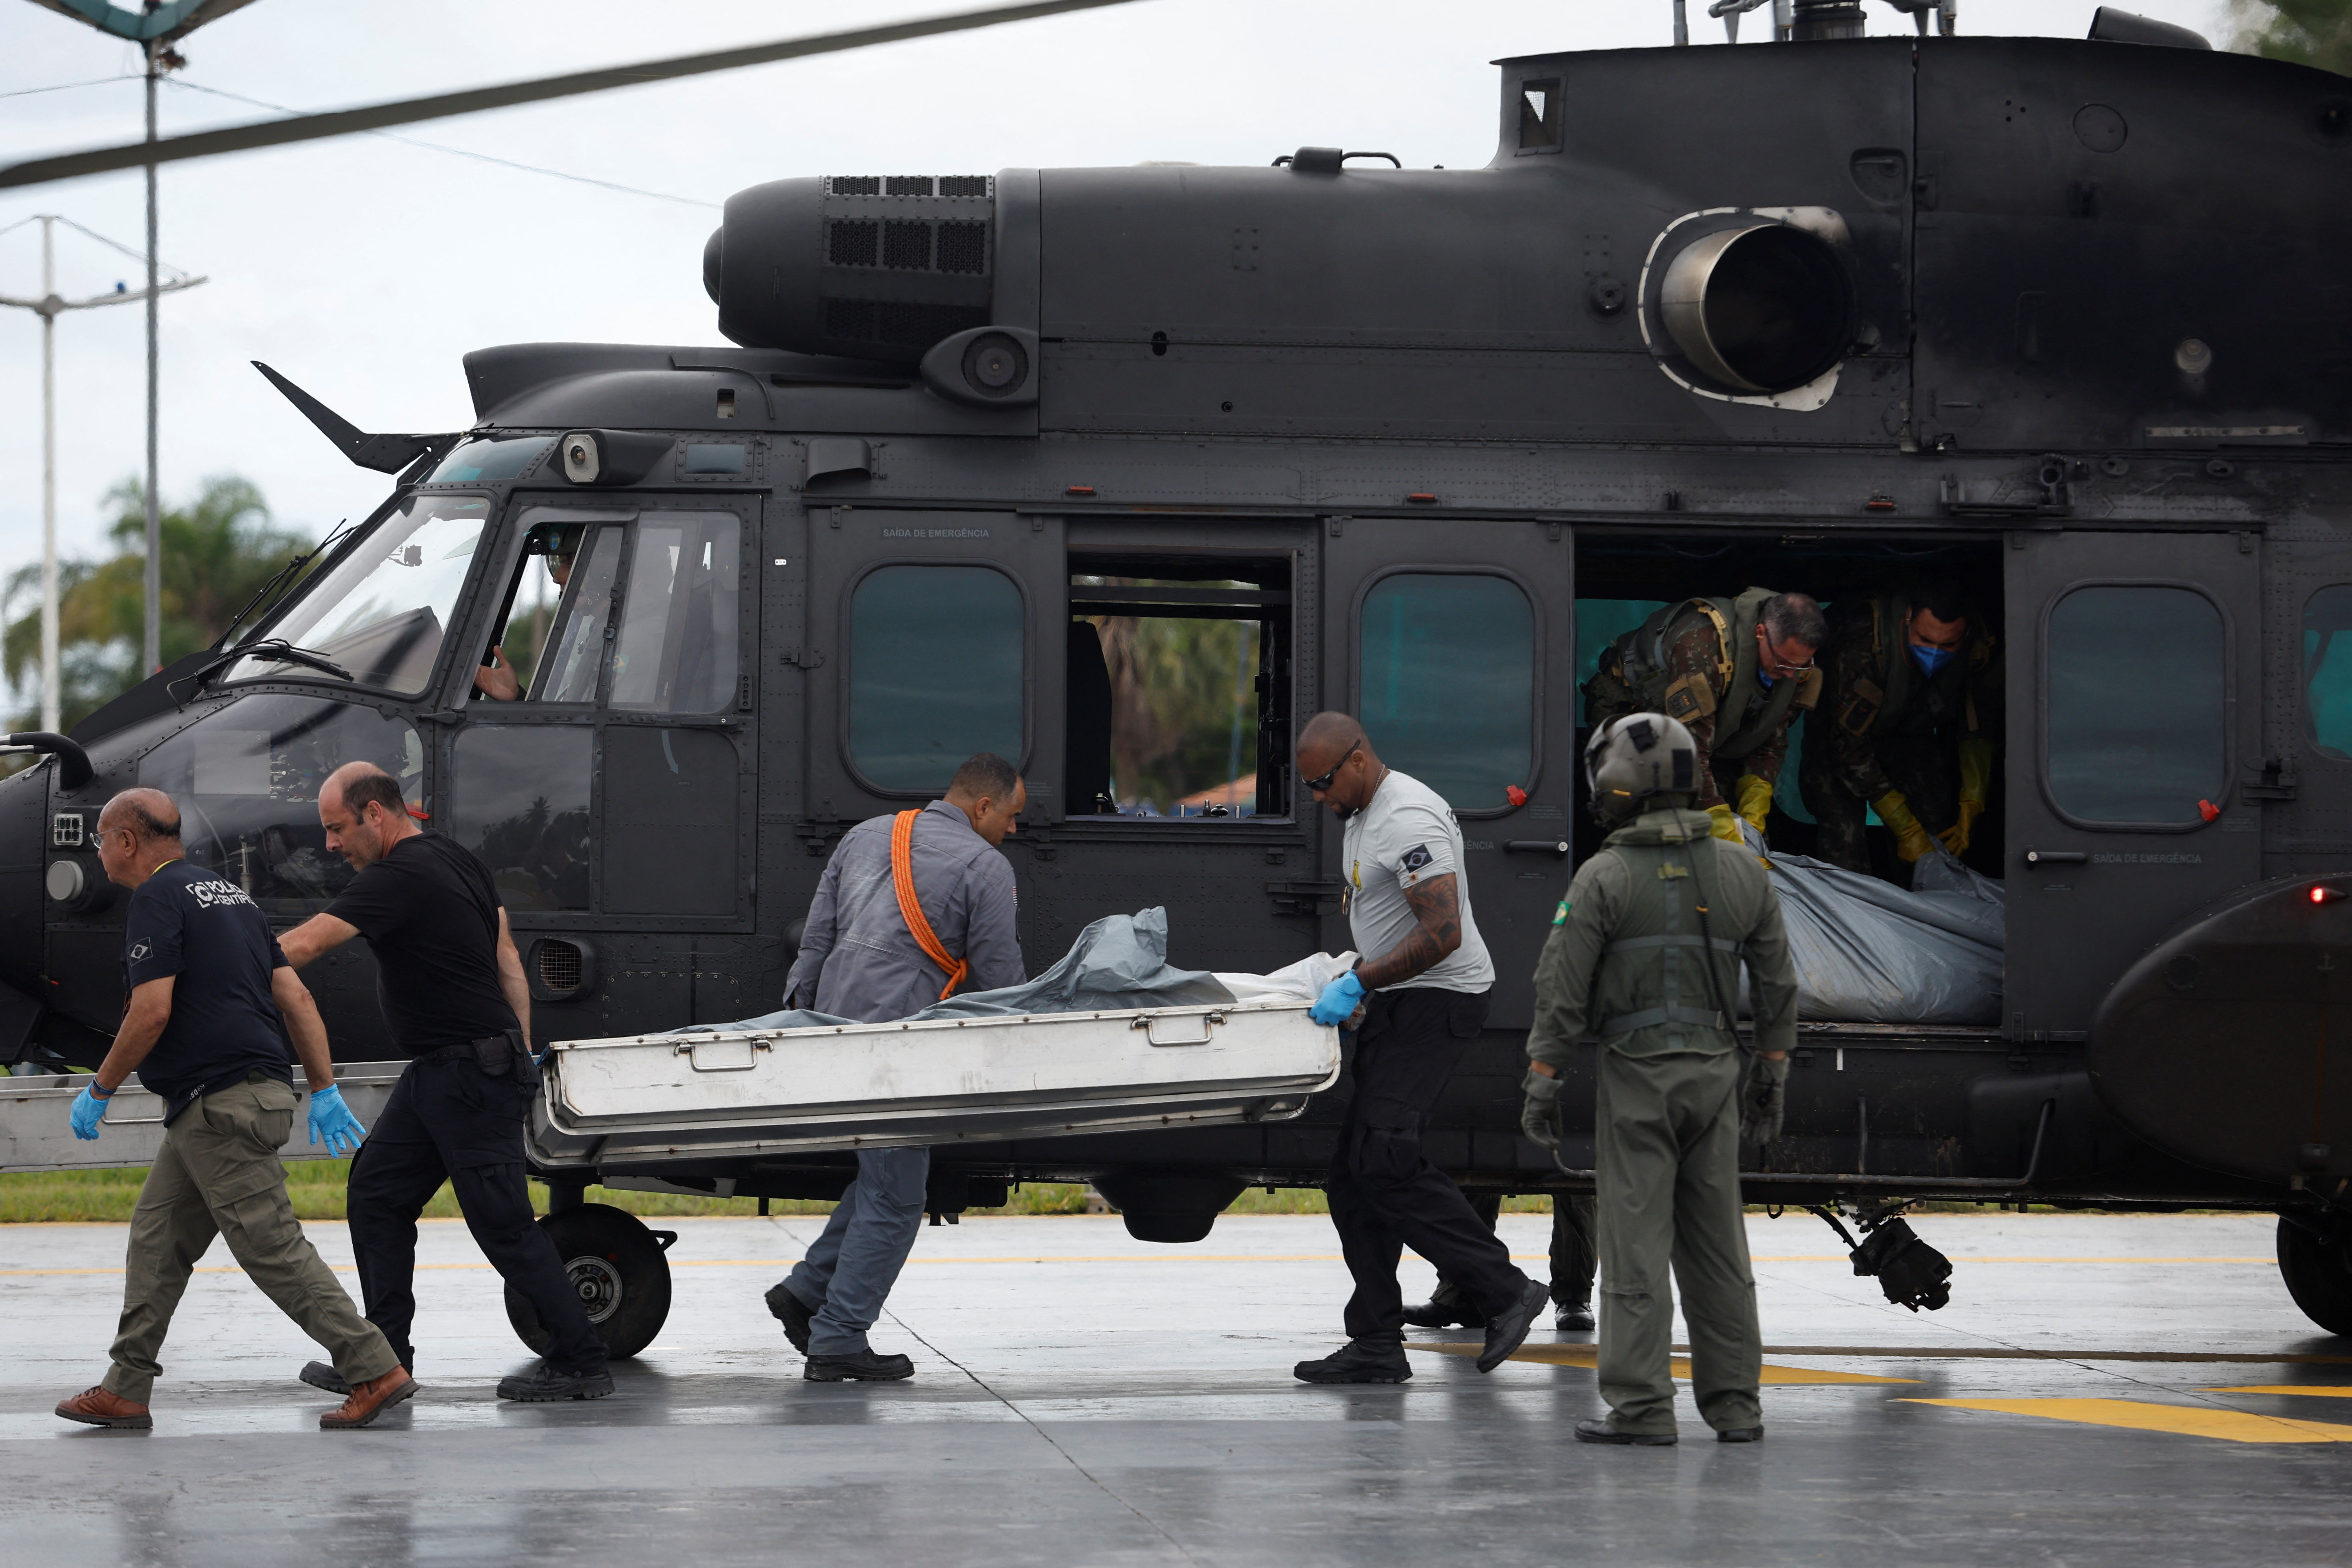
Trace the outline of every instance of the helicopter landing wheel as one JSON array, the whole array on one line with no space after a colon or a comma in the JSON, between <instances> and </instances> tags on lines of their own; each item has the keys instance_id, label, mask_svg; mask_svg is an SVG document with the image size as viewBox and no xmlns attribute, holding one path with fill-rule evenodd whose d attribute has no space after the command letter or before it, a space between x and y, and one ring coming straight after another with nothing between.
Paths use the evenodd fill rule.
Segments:
<instances>
[{"instance_id":1,"label":"helicopter landing wheel","mask_svg":"<svg viewBox=\"0 0 2352 1568\"><path fill-rule=\"evenodd\" d=\"M2324 1229L2282 1217L2277 1232L2277 1250L2281 1275L2295 1304L2317 1325L2335 1335L2352 1337L2352 1228L2338 1225Z\"/></svg>"},{"instance_id":2,"label":"helicopter landing wheel","mask_svg":"<svg viewBox=\"0 0 2352 1568\"><path fill-rule=\"evenodd\" d=\"M537 1221L554 1241L568 1277L610 1357L631 1358L652 1343L665 1322L671 1302L671 1280L664 1251L676 1240L677 1232L652 1230L627 1212L607 1205L583 1204ZM553 1341L532 1305L509 1284L504 1295L509 1320L524 1344L543 1355Z\"/></svg>"}]
</instances>

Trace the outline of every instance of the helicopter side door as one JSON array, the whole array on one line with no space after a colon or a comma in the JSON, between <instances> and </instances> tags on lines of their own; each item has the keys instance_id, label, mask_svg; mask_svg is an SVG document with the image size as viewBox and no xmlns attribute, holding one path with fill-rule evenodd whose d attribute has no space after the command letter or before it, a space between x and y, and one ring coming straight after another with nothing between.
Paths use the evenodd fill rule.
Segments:
<instances>
[{"instance_id":1,"label":"helicopter side door","mask_svg":"<svg viewBox=\"0 0 2352 1568\"><path fill-rule=\"evenodd\" d=\"M1330 517L1321 529L1324 589L1323 703L1355 714L1384 762L1433 788L1452 804L1462 831L1471 909L1496 970L1488 1026L1519 1030L1532 1022L1532 971L1572 869L1566 851L1574 797L1576 712L1572 538L1566 526L1548 522ZM1323 863L1344 880L1339 827L1325 815ZM1334 952L1352 946L1345 919L1335 912L1325 925L1324 946Z\"/></svg>"},{"instance_id":2,"label":"helicopter side door","mask_svg":"<svg viewBox=\"0 0 2352 1568\"><path fill-rule=\"evenodd\" d=\"M2081 1038L2102 998L2142 950L2173 923L2262 874L2259 811L2236 792L2241 764L2260 755L2260 555L2252 533L2014 532L2006 553L2009 647L2006 1024L2012 1040Z\"/></svg>"},{"instance_id":3,"label":"helicopter side door","mask_svg":"<svg viewBox=\"0 0 2352 1568\"><path fill-rule=\"evenodd\" d=\"M805 839L812 856L827 855L841 832L860 821L938 800L964 759L985 750L1010 759L1024 776L1029 799L1016 833L1059 821L1066 578L1062 520L996 511L926 511L812 506L807 517L806 623L810 646L796 653L805 671ZM1055 957L1033 942L1037 915L1025 857L1012 856L1022 879L1021 936L1034 968Z\"/></svg>"},{"instance_id":4,"label":"helicopter side door","mask_svg":"<svg viewBox=\"0 0 2352 1568\"><path fill-rule=\"evenodd\" d=\"M447 739L436 825L483 858L501 891L547 1038L625 1032L743 1017L752 972L751 841L756 716L750 681L758 505L750 497L697 495L603 506L524 496L513 501L481 637L509 677L461 668L452 681L468 686Z\"/></svg>"}]
</instances>

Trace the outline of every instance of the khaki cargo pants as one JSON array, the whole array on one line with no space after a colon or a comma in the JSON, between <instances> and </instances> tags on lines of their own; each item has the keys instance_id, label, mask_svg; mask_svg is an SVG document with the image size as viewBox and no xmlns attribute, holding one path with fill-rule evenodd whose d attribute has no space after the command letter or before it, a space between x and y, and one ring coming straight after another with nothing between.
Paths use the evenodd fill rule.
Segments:
<instances>
[{"instance_id":1,"label":"khaki cargo pants","mask_svg":"<svg viewBox=\"0 0 2352 1568\"><path fill-rule=\"evenodd\" d=\"M1739 1052L1681 1052L1633 1057L1602 1048L1598 1073L1596 1214L1600 1259L1599 1384L1616 1430L1663 1435L1675 1430L1670 1359L1674 1303L1667 1285L1670 1266L1690 1335L1694 1398L1706 1424L1719 1431L1759 1425L1760 1336L1738 1171Z\"/></svg>"},{"instance_id":2,"label":"khaki cargo pants","mask_svg":"<svg viewBox=\"0 0 2352 1568\"><path fill-rule=\"evenodd\" d=\"M352 1385L387 1374L399 1361L383 1333L363 1317L308 1240L294 1216L278 1153L291 1129L298 1095L289 1084L255 1072L246 1082L200 1097L173 1122L142 1188L131 1225L123 1310L103 1386L124 1399L147 1403L161 1366L156 1358L193 1270L218 1234L254 1284L331 1354L337 1371Z\"/></svg>"}]
</instances>

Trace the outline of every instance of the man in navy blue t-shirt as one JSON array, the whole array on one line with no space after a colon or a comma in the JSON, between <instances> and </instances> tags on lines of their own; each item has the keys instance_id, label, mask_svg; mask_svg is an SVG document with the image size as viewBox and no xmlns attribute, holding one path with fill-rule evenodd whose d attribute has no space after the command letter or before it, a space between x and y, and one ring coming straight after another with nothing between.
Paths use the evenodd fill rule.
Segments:
<instances>
[{"instance_id":1,"label":"man in navy blue t-shirt","mask_svg":"<svg viewBox=\"0 0 2352 1568\"><path fill-rule=\"evenodd\" d=\"M295 1104L288 1051L289 1032L310 1086L310 1141L338 1151L365 1136L334 1083L327 1038L315 1004L279 949L261 912L243 888L183 858L178 810L162 791L137 788L112 798L99 820L100 860L110 881L132 890L124 929L126 1012L111 1050L71 1108L73 1130L82 1139L97 1139L108 1103L133 1071L164 1103L165 1139L143 1186L131 1227L121 1321L104 1382L57 1406L58 1416L95 1426L146 1427L159 1352L194 1267L218 1233L253 1282L331 1354L350 1397L320 1420L327 1429L364 1426L416 1390L384 1334L361 1316L295 1220L278 1153L289 1135Z\"/></svg>"}]
</instances>

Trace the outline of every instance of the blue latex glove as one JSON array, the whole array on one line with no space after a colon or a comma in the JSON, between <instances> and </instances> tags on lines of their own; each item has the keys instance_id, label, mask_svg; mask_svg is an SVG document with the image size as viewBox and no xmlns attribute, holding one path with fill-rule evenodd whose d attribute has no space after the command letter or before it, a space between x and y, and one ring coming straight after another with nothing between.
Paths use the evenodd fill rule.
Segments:
<instances>
[{"instance_id":1,"label":"blue latex glove","mask_svg":"<svg viewBox=\"0 0 2352 1568\"><path fill-rule=\"evenodd\" d=\"M1350 970L1328 983L1310 1010L1310 1019L1318 1025L1343 1025L1367 993L1366 989L1354 971Z\"/></svg>"},{"instance_id":2,"label":"blue latex glove","mask_svg":"<svg viewBox=\"0 0 2352 1568\"><path fill-rule=\"evenodd\" d=\"M69 1108L72 1132L79 1140L95 1141L100 1137L100 1124L105 1113L109 1102L94 1095L86 1084Z\"/></svg>"},{"instance_id":3,"label":"blue latex glove","mask_svg":"<svg viewBox=\"0 0 2352 1568\"><path fill-rule=\"evenodd\" d=\"M308 1122L310 1145L324 1145L337 1158L356 1151L367 1130L345 1103L338 1084L310 1092Z\"/></svg>"}]
</instances>

